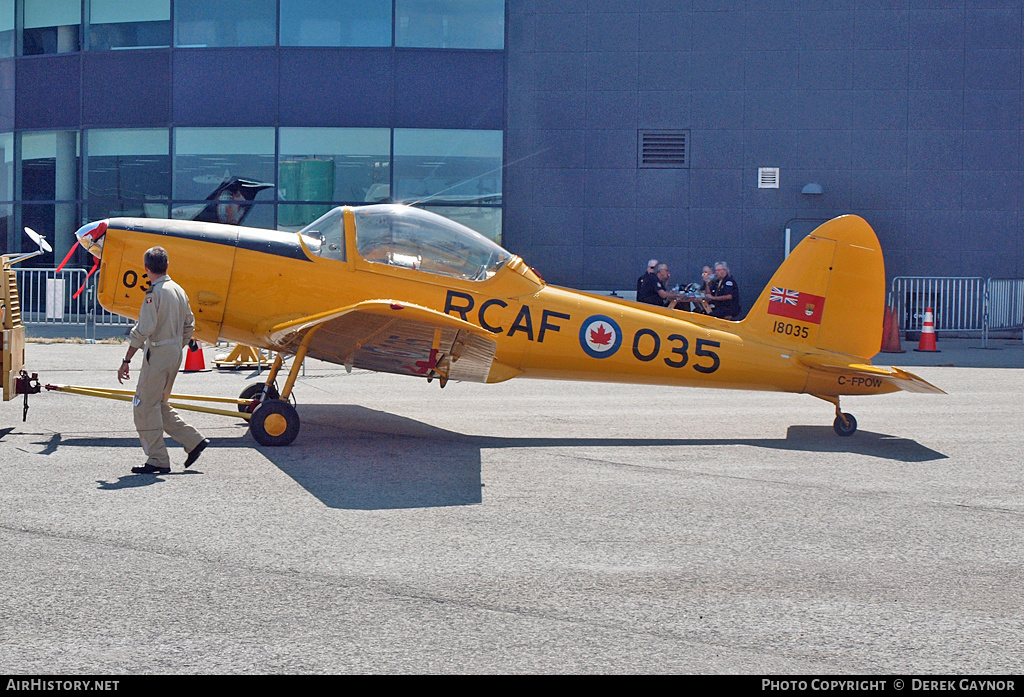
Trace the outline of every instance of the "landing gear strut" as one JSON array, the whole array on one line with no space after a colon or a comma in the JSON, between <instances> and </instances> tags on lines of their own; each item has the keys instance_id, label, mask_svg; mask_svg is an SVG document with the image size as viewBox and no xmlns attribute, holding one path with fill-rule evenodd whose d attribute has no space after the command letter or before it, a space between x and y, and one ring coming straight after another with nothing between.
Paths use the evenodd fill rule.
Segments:
<instances>
[{"instance_id":1,"label":"landing gear strut","mask_svg":"<svg viewBox=\"0 0 1024 697\"><path fill-rule=\"evenodd\" d=\"M283 364L283 360L280 351L276 356L265 383L251 385L242 393L241 398L253 400L243 409L240 405L239 410L251 410L252 415L249 421L249 429L255 440L265 446L285 446L294 441L300 429L300 420L297 410L290 402L291 392L305 358L312 339L318 330L318 325L307 332L297 350L284 387L279 394L274 384Z\"/></svg>"}]
</instances>

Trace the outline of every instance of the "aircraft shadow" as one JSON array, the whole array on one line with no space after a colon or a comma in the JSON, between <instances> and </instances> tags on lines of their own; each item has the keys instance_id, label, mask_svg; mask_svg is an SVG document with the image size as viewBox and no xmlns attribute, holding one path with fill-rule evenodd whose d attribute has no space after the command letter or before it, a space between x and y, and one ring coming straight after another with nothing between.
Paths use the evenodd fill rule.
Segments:
<instances>
[{"instance_id":1,"label":"aircraft shadow","mask_svg":"<svg viewBox=\"0 0 1024 697\"><path fill-rule=\"evenodd\" d=\"M945 455L907 439L865 431L848 438L838 437L830 426L791 426L785 438L736 439L730 438L588 438L473 436L445 430L419 421L355 405L301 405L302 430L297 440L287 448L261 447L246 434L240 441L256 449L329 508L364 510L470 505L482 502L481 457L482 449L566 447L638 447L739 445L804 453L853 453L897 462L914 463L945 459ZM43 448L39 454L51 454L59 447L110 447L138 449L137 438L64 438L58 433L34 444ZM113 482L99 482L101 490L131 488L161 480L151 475L136 475ZM237 447L236 439L214 439L203 461L212 471L218 446Z\"/></svg>"},{"instance_id":2,"label":"aircraft shadow","mask_svg":"<svg viewBox=\"0 0 1024 697\"><path fill-rule=\"evenodd\" d=\"M300 407L302 431L295 443L285 448L259 448L266 457L329 507L347 509L379 509L465 505L482 502L481 450L505 448L741 445L798 452L846 452L909 463L946 459L945 455L907 439L862 431L849 438L838 437L830 426L792 426L783 439L587 438L473 436L445 430L415 420L355 405L304 405Z\"/></svg>"}]
</instances>

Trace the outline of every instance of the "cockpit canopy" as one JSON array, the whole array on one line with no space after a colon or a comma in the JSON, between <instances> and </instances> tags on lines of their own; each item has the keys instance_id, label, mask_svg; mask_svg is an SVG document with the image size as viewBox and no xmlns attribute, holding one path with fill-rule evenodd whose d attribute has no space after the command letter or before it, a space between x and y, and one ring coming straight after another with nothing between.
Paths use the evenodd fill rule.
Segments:
<instances>
[{"instance_id":1,"label":"cockpit canopy","mask_svg":"<svg viewBox=\"0 0 1024 697\"><path fill-rule=\"evenodd\" d=\"M513 256L498 245L472 229L431 212L399 204L383 204L354 208L356 251L366 262L402 267L465 280L484 281L492 276ZM308 246L323 257L343 260L345 256L344 225L344 208L334 209L301 230L300 234L318 241Z\"/></svg>"}]
</instances>

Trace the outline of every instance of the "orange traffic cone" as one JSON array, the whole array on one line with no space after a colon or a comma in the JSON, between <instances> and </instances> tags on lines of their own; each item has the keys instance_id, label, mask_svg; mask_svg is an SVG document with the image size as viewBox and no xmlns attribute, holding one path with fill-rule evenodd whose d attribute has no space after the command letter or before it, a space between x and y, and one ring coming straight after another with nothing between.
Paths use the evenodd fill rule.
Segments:
<instances>
[{"instance_id":1,"label":"orange traffic cone","mask_svg":"<svg viewBox=\"0 0 1024 697\"><path fill-rule=\"evenodd\" d=\"M898 323L890 307L886 306L884 310L881 352L890 353L901 353L906 352L901 348Z\"/></svg>"},{"instance_id":2,"label":"orange traffic cone","mask_svg":"<svg viewBox=\"0 0 1024 697\"><path fill-rule=\"evenodd\" d=\"M936 345L936 340L932 308L928 307L926 310L918 347L915 351L924 352L939 352Z\"/></svg>"},{"instance_id":3,"label":"orange traffic cone","mask_svg":"<svg viewBox=\"0 0 1024 697\"><path fill-rule=\"evenodd\" d=\"M191 343L187 348L185 366L182 372L200 372L206 370L204 355L201 343L197 341Z\"/></svg>"}]
</instances>

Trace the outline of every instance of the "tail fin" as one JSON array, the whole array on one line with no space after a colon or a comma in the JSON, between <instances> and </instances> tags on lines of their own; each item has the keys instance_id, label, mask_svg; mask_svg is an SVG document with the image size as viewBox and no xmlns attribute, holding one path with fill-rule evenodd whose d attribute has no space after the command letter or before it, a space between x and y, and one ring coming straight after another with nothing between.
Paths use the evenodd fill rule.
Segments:
<instances>
[{"instance_id":1,"label":"tail fin","mask_svg":"<svg viewBox=\"0 0 1024 697\"><path fill-rule=\"evenodd\" d=\"M791 342L798 348L826 350L869 359L880 350L885 296L885 276L883 256L875 233L866 221L856 215L845 215L822 224L800 243L779 268L742 323L756 331L762 331L783 342Z\"/></svg>"}]
</instances>

